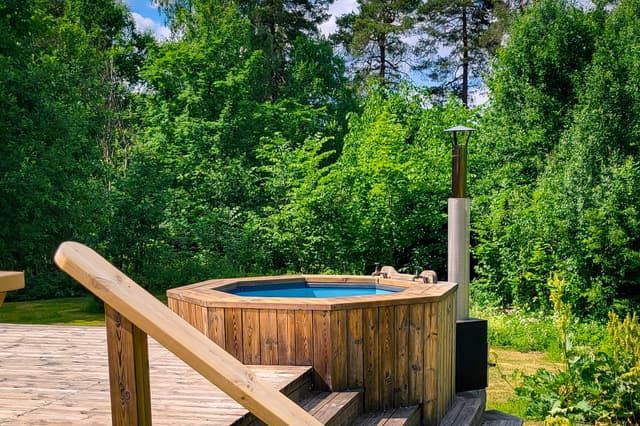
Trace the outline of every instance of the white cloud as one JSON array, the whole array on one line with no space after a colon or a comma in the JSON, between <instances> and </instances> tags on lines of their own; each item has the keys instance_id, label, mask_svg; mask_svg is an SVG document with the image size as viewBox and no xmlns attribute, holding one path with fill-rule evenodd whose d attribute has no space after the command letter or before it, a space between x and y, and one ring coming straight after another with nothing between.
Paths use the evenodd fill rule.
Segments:
<instances>
[{"instance_id":1,"label":"white cloud","mask_svg":"<svg viewBox=\"0 0 640 426\"><path fill-rule=\"evenodd\" d=\"M319 27L320 31L323 35L328 36L333 33L337 30L336 22L336 18L356 10L358 7L357 0L337 0L329 6L329 10L330 18Z\"/></svg>"},{"instance_id":2,"label":"white cloud","mask_svg":"<svg viewBox=\"0 0 640 426\"><path fill-rule=\"evenodd\" d=\"M340 16L352 12L358 8L357 0L337 0L329 6L329 13L334 16Z\"/></svg>"},{"instance_id":3,"label":"white cloud","mask_svg":"<svg viewBox=\"0 0 640 426\"><path fill-rule=\"evenodd\" d=\"M489 91L487 87L482 87L482 88L472 91L469 94L470 100L469 104L473 107L479 106L484 104L488 101L489 97Z\"/></svg>"},{"instance_id":4,"label":"white cloud","mask_svg":"<svg viewBox=\"0 0 640 426\"><path fill-rule=\"evenodd\" d=\"M145 17L133 11L131 14L134 20L136 30L139 32L151 32L158 41L165 41L169 39L171 34L169 28L165 26L159 22L155 21L151 18Z\"/></svg>"}]
</instances>

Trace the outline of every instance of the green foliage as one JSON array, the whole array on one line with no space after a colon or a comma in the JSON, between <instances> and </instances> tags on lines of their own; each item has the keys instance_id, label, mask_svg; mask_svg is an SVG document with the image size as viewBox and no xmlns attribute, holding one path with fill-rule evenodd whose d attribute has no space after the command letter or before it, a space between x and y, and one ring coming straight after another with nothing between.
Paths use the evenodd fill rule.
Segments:
<instances>
[{"instance_id":1,"label":"green foliage","mask_svg":"<svg viewBox=\"0 0 640 426\"><path fill-rule=\"evenodd\" d=\"M472 309L472 315L486 319L488 323L488 341L491 346L514 349L521 352L547 352L553 356L558 352L557 343L557 331L549 317L543 314L527 312L520 310L512 310L507 312L493 308L484 307L480 308L476 307Z\"/></svg>"},{"instance_id":2,"label":"green foliage","mask_svg":"<svg viewBox=\"0 0 640 426\"><path fill-rule=\"evenodd\" d=\"M250 40L249 23L232 6L201 4L195 10L194 21L181 41L166 43L152 54L142 73L153 91L144 98L140 150L140 156L143 174L129 176L134 187L142 189L140 195L145 194L151 205L140 210L143 223L152 227L137 239L140 245L151 248L134 270L153 286L176 280L202 278L226 257L225 251L234 240L228 236L241 232L244 214L243 209L256 201L256 194L251 188L256 178L251 167L252 151L269 120L269 111L252 98L251 80L259 74L260 54L244 50ZM160 275L158 267L166 273L168 267L184 271Z\"/></svg>"},{"instance_id":3,"label":"green foliage","mask_svg":"<svg viewBox=\"0 0 640 426\"><path fill-rule=\"evenodd\" d=\"M535 185L543 173L558 142L572 106L576 103L581 77L594 49L595 25L591 16L559 0L546 0L534 3L513 25L508 45L499 52L489 84L491 91L490 107L484 114L477 155L480 160L470 167L482 166L477 172L480 178L471 188L477 215L475 234L478 242L475 251L478 261L479 284L506 304L514 302L536 308L548 306L548 290L545 285L548 271L562 270L559 264L564 255L556 243L566 236L549 217L551 212L559 207L550 203L547 195Z\"/></svg>"},{"instance_id":4,"label":"green foliage","mask_svg":"<svg viewBox=\"0 0 640 426\"><path fill-rule=\"evenodd\" d=\"M412 88L397 91L381 88L372 88L363 102L360 114L351 114L342 153L335 163L323 167L328 157L315 145L301 150L269 151L275 183L279 191L278 200L284 200L287 186L291 197L276 211L269 212L264 229L269 231L269 251L275 255L273 265L276 269L286 266L292 270L369 272L375 262L386 262L413 271L428 265L442 272L445 249L446 219L443 213L448 192L449 154L448 144L441 131L452 121L467 122L470 113L454 101L444 106L423 107L430 99ZM280 141L276 146L284 148L288 145Z\"/></svg>"},{"instance_id":5,"label":"green foliage","mask_svg":"<svg viewBox=\"0 0 640 426\"><path fill-rule=\"evenodd\" d=\"M0 5L0 28L3 34L0 52L0 129L3 141L0 145L0 255L1 269L26 270L28 286L21 295L47 297L76 293L79 288L56 274L50 258L57 245L63 240L72 239L93 242L99 225L104 221L104 213L100 207L104 202L101 180L100 153L95 142L105 118L103 104L109 89L103 79L103 70L108 59L98 48L93 31L83 26L72 12L75 2L51 4L31 1L20 2L2 1ZM118 32L122 21L116 21L110 30ZM106 14L115 5L104 5Z\"/></svg>"},{"instance_id":6,"label":"green foliage","mask_svg":"<svg viewBox=\"0 0 640 426\"><path fill-rule=\"evenodd\" d=\"M249 20L231 6L221 6L206 25L198 23L205 3L198 3L192 23L183 40L164 44L151 57L143 73L153 91L146 95L141 152L157 164L157 176L145 174L156 187L132 182L144 192L159 191L155 204L142 206L140 211L155 212L153 205L163 210L159 217L151 216L141 237L141 245L154 248L146 256L186 272L168 273L176 279L193 279L206 274L276 271L365 271L375 261L387 261L402 266L439 263L441 270L444 246L441 239L426 240L424 236L444 233L443 203L446 184L448 150L441 132L448 120L465 121L469 114L456 104L425 109L428 98L408 88L400 92L372 89L361 107L362 114L350 114L348 134L345 117L354 104L343 74L345 65L334 57L327 42L301 37L294 39L284 70L285 80L279 87L277 99L266 95L260 89L268 84L260 70L271 55L249 49L239 56L237 46L251 44ZM144 262L133 271L145 271ZM124 235L134 234L123 226ZM425 216L424 208L435 213ZM227 63L216 58L231 58Z\"/></svg>"},{"instance_id":7,"label":"green foliage","mask_svg":"<svg viewBox=\"0 0 640 426\"><path fill-rule=\"evenodd\" d=\"M516 21L490 75L491 102L478 114L453 101L433 100L421 90L401 84L385 85L390 68L383 72L380 86L352 86L345 75L345 63L316 32L328 4L304 0L243 2L202 0L161 1L177 37L160 44L137 32L122 2L77 0L0 2L0 135L0 268L26 270L28 286L20 298L63 296L81 291L56 271L49 258L61 240L76 239L96 247L121 268L152 290L218 276L292 271L368 273L377 261L411 272L429 266L445 276L446 226L445 201L449 195L450 147L442 129L465 122L479 129L470 146L475 295L487 303L519 307L508 321L520 321L520 312L553 310L548 279L552 271L565 278L564 292L575 313L603 318L611 306L623 313L637 308L640 267L640 206L638 151L640 99L638 92L639 1L626 0L608 8L602 1L585 11L558 0L535 1ZM364 57L373 52L371 70L390 66L405 53L404 38L414 26L416 2L363 1L359 11L344 18L342 40ZM513 345L547 347L535 334L532 343L516 333ZM464 10L487 5L464 3Z\"/></svg>"},{"instance_id":8,"label":"green foliage","mask_svg":"<svg viewBox=\"0 0 640 426\"><path fill-rule=\"evenodd\" d=\"M361 265L370 265L377 261L404 267L427 259L414 259L416 249L430 247L421 254L432 257L428 264L441 270L437 260L444 253L442 233L445 219L439 214L424 216L424 211L443 212L448 188L448 152L446 139L436 132L444 127L442 119L447 112L455 114L455 104L423 110L419 105L428 100L419 95L408 92L390 93L383 90L370 92L359 117L352 116L342 156L330 177L342 206L340 213L347 233L351 236L351 257L361 260ZM464 114L458 109L459 118Z\"/></svg>"},{"instance_id":9,"label":"green foliage","mask_svg":"<svg viewBox=\"0 0 640 426\"><path fill-rule=\"evenodd\" d=\"M289 233L276 233L278 219L270 217L289 213L298 215L299 208L289 209L287 205L302 200L301 192L313 187L341 145L346 126L344 116L353 103L344 76L344 63L334 56L327 42L301 36L304 23L289 21L291 31L275 34L262 33L269 26L262 20L258 28L253 24L267 9L279 6L274 3L237 4L197 1L189 16L170 15L179 20L185 35L179 40L165 43L150 54L142 74L151 89L142 95L140 131L136 154L141 167L140 174L129 173L121 182L123 194L141 197L139 221L122 222L122 243L137 233L139 253L128 258L139 260L130 270L152 288L214 277L288 269L279 250L304 257L305 251L298 251ZM260 45L263 50L256 49L260 34L287 42L278 46L279 53ZM268 19L294 19L294 13ZM134 199L123 202L123 207Z\"/></svg>"},{"instance_id":10,"label":"green foliage","mask_svg":"<svg viewBox=\"0 0 640 426\"><path fill-rule=\"evenodd\" d=\"M260 218L256 218L253 225L262 247L261 262L276 270L316 272L325 270L328 266L325 262L328 253L333 247L330 243L331 236L325 234L325 226L330 225L317 217L317 205L316 192L322 180L331 168L325 165L334 152L323 149L329 140L318 135L306 139L301 147L294 147L280 135L265 142L259 152L265 164L262 168L264 175L264 187L272 201L263 210Z\"/></svg>"},{"instance_id":11,"label":"green foliage","mask_svg":"<svg viewBox=\"0 0 640 426\"><path fill-rule=\"evenodd\" d=\"M565 368L555 374L542 368L533 375L524 375L523 382L516 390L517 394L529 401L527 415L535 418L554 417L558 421L563 418L579 422L592 422L597 421L601 424L637 424L640 418L640 324L636 315L628 315L623 321L614 313L609 313L608 338L601 348L573 345L571 325L572 314L570 306L565 300L565 282L554 276L551 281L555 320L565 361Z\"/></svg>"},{"instance_id":12,"label":"green foliage","mask_svg":"<svg viewBox=\"0 0 640 426\"><path fill-rule=\"evenodd\" d=\"M631 88L637 86L636 56L631 54L639 44L638 1L622 1L608 14L601 4L586 12L554 0L535 3L514 25L508 46L499 54L490 85L492 90L491 106L484 115L483 138L479 155L484 175L473 189L478 221L475 229L478 285L505 304L515 304L550 310L548 298L550 290L545 281L550 271L558 271L566 280L566 292L576 312L603 318L611 305L623 311L633 309L638 267L638 195L634 182L638 179L636 130L638 94Z\"/></svg>"},{"instance_id":13,"label":"green foliage","mask_svg":"<svg viewBox=\"0 0 640 426\"><path fill-rule=\"evenodd\" d=\"M638 283L640 241L638 237L640 218L636 206L640 198L636 183L639 176L637 140L638 133L637 122L640 98L632 87L640 83L636 69L638 65L637 56L629 53L640 46L639 16L640 2L626 1L620 3L608 18L591 65L580 104L576 106L572 126L564 135L558 149L557 161L550 165L549 173L544 182L544 190L551 202L560 207L554 211L553 220L562 228L567 237L563 244L568 265L566 277L571 284L573 295L581 308L596 311L603 317L606 312L606 306L621 298L637 304L633 299Z\"/></svg>"},{"instance_id":14,"label":"green foliage","mask_svg":"<svg viewBox=\"0 0 640 426\"><path fill-rule=\"evenodd\" d=\"M250 20L252 30L251 41L252 49L263 51L267 58L265 71L267 71L265 85L267 99L274 100L279 99L289 82L287 78L289 65L297 61L291 54L295 44L300 44L300 39L307 39L306 35L317 34L317 25L327 17L327 3L309 0L252 0L237 2L242 13Z\"/></svg>"},{"instance_id":15,"label":"green foliage","mask_svg":"<svg viewBox=\"0 0 640 426\"><path fill-rule=\"evenodd\" d=\"M158 256L157 245L163 233L160 226L162 222L164 209L166 205L166 194L158 190L166 181L157 168L151 152L143 152L140 146L136 146L129 153L130 164L126 170L126 174L120 177L112 184L108 196L109 215L107 223L101 230L98 237L110 259L117 267L129 273L135 273L140 271L154 259Z\"/></svg>"}]
</instances>

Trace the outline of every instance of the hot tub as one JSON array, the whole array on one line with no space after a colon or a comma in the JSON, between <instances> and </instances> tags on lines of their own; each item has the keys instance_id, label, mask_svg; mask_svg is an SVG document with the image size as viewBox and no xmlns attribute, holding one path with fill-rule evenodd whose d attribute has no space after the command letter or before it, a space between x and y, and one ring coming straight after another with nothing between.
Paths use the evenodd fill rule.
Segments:
<instances>
[{"instance_id":1,"label":"hot tub","mask_svg":"<svg viewBox=\"0 0 640 426\"><path fill-rule=\"evenodd\" d=\"M228 293L244 297L273 297L296 298L331 298L376 295L391 294L404 290L404 287L390 286L381 286L367 283L359 284L346 285L339 283L307 282L302 280L297 282L277 284L249 285L243 285L225 290Z\"/></svg>"},{"instance_id":2,"label":"hot tub","mask_svg":"<svg viewBox=\"0 0 640 426\"><path fill-rule=\"evenodd\" d=\"M433 284L372 276L338 276L301 275L211 280L167 291L169 307L245 364L282 365L313 365L315 389L336 390L363 389L365 412L423 404L423 424L437 424L453 401L455 390L455 333L456 321L455 284L443 282ZM338 295L331 297L293 297L289 294L254 294L253 290L285 289L290 288L338 288L359 293L364 289L371 294Z\"/></svg>"}]
</instances>

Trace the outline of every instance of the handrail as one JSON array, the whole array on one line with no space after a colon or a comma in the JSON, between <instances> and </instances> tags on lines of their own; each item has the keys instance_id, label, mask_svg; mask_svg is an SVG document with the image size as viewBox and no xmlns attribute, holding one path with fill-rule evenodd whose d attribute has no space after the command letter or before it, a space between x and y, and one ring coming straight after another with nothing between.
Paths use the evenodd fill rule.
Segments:
<instances>
[{"instance_id":1,"label":"handrail","mask_svg":"<svg viewBox=\"0 0 640 426\"><path fill-rule=\"evenodd\" d=\"M0 271L0 306L3 304L7 291L18 290L24 288L25 285L24 280L24 272L8 271Z\"/></svg>"},{"instance_id":2,"label":"handrail","mask_svg":"<svg viewBox=\"0 0 640 426\"><path fill-rule=\"evenodd\" d=\"M59 247L54 257L56 264L63 270L141 330L152 337L240 404L269 425L322 425L320 422L284 395L257 379L252 371L181 318L162 303L90 248L76 242L64 242Z\"/></svg>"}]
</instances>

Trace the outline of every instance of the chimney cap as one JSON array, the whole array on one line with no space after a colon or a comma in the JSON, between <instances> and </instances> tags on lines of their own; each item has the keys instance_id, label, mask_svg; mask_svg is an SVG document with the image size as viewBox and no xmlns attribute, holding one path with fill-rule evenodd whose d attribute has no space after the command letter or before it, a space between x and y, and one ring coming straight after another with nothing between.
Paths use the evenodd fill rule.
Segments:
<instances>
[{"instance_id":1,"label":"chimney cap","mask_svg":"<svg viewBox=\"0 0 640 426\"><path fill-rule=\"evenodd\" d=\"M447 129L445 129L444 132L470 132L476 130L473 128L462 126L457 126Z\"/></svg>"}]
</instances>

